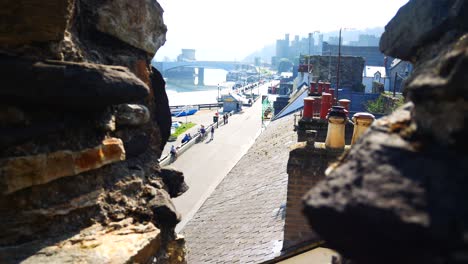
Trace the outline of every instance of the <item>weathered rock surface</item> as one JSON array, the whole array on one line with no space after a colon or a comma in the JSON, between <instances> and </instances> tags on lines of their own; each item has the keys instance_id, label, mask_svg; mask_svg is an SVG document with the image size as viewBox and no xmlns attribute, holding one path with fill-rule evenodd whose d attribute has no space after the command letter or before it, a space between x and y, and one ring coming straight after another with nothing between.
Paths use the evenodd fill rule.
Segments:
<instances>
[{"instance_id":1,"label":"weathered rock surface","mask_svg":"<svg viewBox=\"0 0 468 264\"><path fill-rule=\"evenodd\" d=\"M165 34L167 29L162 20L162 16L163 10L157 1L153 0L134 0L132 1L120 0L114 1L107 1L102 4L97 11L98 15L98 20L97 29L102 32L109 34L135 47L143 50L153 55L165 42Z\"/></svg>"},{"instance_id":2,"label":"weathered rock surface","mask_svg":"<svg viewBox=\"0 0 468 264\"><path fill-rule=\"evenodd\" d=\"M115 162L125 160L125 152L122 140L115 138L104 139L101 145L91 149L86 149L76 152L67 150L45 154L41 154L33 156L24 156L5 159L0 159L0 193L4 195L35 185L43 184L62 177L75 175L87 171L99 168L105 165Z\"/></svg>"},{"instance_id":3,"label":"weathered rock surface","mask_svg":"<svg viewBox=\"0 0 468 264\"><path fill-rule=\"evenodd\" d=\"M174 205L169 198L170 197L166 191L158 189L154 189L154 198L148 202L148 206L152 211L155 218L155 222L157 227L165 226L170 228L163 229L163 232L166 231L166 233L163 233L163 239L172 240L175 233L174 232L175 226L180 222L181 216L176 210Z\"/></svg>"},{"instance_id":4,"label":"weathered rock surface","mask_svg":"<svg viewBox=\"0 0 468 264\"><path fill-rule=\"evenodd\" d=\"M427 146L421 149L420 142L406 140L401 134L411 133L409 108L400 111L387 118L380 119L351 151L336 169L321 183L306 195L306 213L312 226L332 246L358 263L437 263L451 250L468 245L462 234L467 231L467 219L468 211L465 206L460 207L459 201L465 200L468 180L464 175L467 168L468 156L435 146Z\"/></svg>"},{"instance_id":5,"label":"weathered rock surface","mask_svg":"<svg viewBox=\"0 0 468 264\"><path fill-rule=\"evenodd\" d=\"M138 263L148 263L153 257L151 253L156 251L161 247L161 243L159 235L159 231L152 223L142 224L134 224L132 218L128 218L105 227L98 224L94 225L82 230L78 234L57 243L50 241L50 245L41 249L25 259L21 263L29 264L44 263ZM8 256L2 260L10 260L22 255L21 250L25 250L25 244L14 251L15 256Z\"/></svg>"},{"instance_id":6,"label":"weathered rock surface","mask_svg":"<svg viewBox=\"0 0 468 264\"><path fill-rule=\"evenodd\" d=\"M133 104L121 104L116 107L116 121L117 125L125 125L138 126L142 125L146 123L150 120L150 115L149 111L147 107L143 105Z\"/></svg>"},{"instance_id":7,"label":"weathered rock surface","mask_svg":"<svg viewBox=\"0 0 468 264\"><path fill-rule=\"evenodd\" d=\"M0 263L16 263L21 260L41 261L46 257L52 262L62 262L62 258L67 257L61 253L68 252L78 259L97 256L111 257L102 252L110 252L120 247L114 247L111 239L106 235L109 231L116 230L109 236L118 235L118 240L123 246L127 243L133 243L122 256L130 257L134 249L144 250L147 244L153 241L160 241L164 237L164 243L157 243L157 248L150 246L154 249L146 253L153 256L167 252L171 242L174 237L173 231L179 217L172 204L163 182L156 174L138 169L128 169L124 163L118 163L113 166L108 166L64 179L53 181L47 184L39 185L13 193L0 199L0 214L4 220L0 236ZM79 248L65 246L78 237L87 237L83 243L96 246L103 244L102 248L94 250L94 246ZM151 223L159 225L157 230L151 234L145 231ZM56 252L52 254L42 254L37 251ZM42 198L45 192L49 195L47 201ZM131 221L122 223L123 220L130 217ZM128 231L126 227L137 230L133 232ZM86 263L101 263L98 257L95 262ZM117 253L115 257L121 256ZM160 237L160 233L165 235Z\"/></svg>"},{"instance_id":8,"label":"weathered rock surface","mask_svg":"<svg viewBox=\"0 0 468 264\"><path fill-rule=\"evenodd\" d=\"M467 85L468 81L468 33L456 39L455 43L447 46L434 58L426 62L421 63L420 67L416 69L412 77L407 80L407 96L415 105L413 113L413 117L420 133L439 144L459 149L461 151L468 147L468 124L467 120L468 110L468 89Z\"/></svg>"},{"instance_id":9,"label":"weathered rock surface","mask_svg":"<svg viewBox=\"0 0 468 264\"><path fill-rule=\"evenodd\" d=\"M433 1L421 0L411 1L400 9L394 18L386 26L380 42L380 50L387 55L409 61L416 62L418 56L424 55L418 54L417 50L428 43L436 41L444 34L449 33L464 32L468 31L468 23L466 17L468 14L468 3L464 0L435 0ZM446 32L448 30L453 32Z\"/></svg>"},{"instance_id":10,"label":"weathered rock surface","mask_svg":"<svg viewBox=\"0 0 468 264\"><path fill-rule=\"evenodd\" d=\"M391 115L377 120L343 159L334 168L325 180L305 196L305 211L314 230L331 245L346 256L359 263L468 263L468 209L463 203L467 199L468 179L465 174L468 169L467 140L468 92L466 88L468 67L468 35L466 31L467 1L428 1L412 0L400 10L387 27L380 46L387 54L405 59L412 58L416 66L414 71L406 83L407 98L413 101Z\"/></svg>"},{"instance_id":11,"label":"weathered rock surface","mask_svg":"<svg viewBox=\"0 0 468 264\"><path fill-rule=\"evenodd\" d=\"M47 42L52 41L59 42L64 38L64 34L73 6L73 1L54 0L50 1L18 0L5 0L0 3L0 16L2 19L2 23L0 23L0 47L25 44L32 44L35 42ZM46 16L42 15L45 13L49 14Z\"/></svg>"},{"instance_id":12,"label":"weathered rock surface","mask_svg":"<svg viewBox=\"0 0 468 264\"><path fill-rule=\"evenodd\" d=\"M3 102L21 104L55 105L64 108L92 108L103 108L110 105L125 103L145 98L149 95L149 89L145 84L127 69L123 67L99 65L84 63L75 63L55 61L39 61L23 60L9 56L0 58L0 69L3 84L0 93Z\"/></svg>"},{"instance_id":13,"label":"weathered rock surface","mask_svg":"<svg viewBox=\"0 0 468 264\"><path fill-rule=\"evenodd\" d=\"M184 177L183 173L180 172L176 170L167 168L169 169L161 169L160 175L163 180L163 181L168 188L168 193L170 194L171 198L177 197L184 193L189 189L188 185L185 184Z\"/></svg>"},{"instance_id":14,"label":"weathered rock surface","mask_svg":"<svg viewBox=\"0 0 468 264\"><path fill-rule=\"evenodd\" d=\"M164 43L166 28L162 20L162 9L156 1L110 1L76 0L36 2L27 0L7 1L0 3L0 140L0 213L2 225L0 232L0 263L153 263L185 263L185 238L175 236L174 229L180 217L169 199L183 193L187 189L182 173L173 172L174 179L163 179L158 161L170 130L171 118L163 79L149 63L154 53ZM122 103L128 106L122 112ZM155 74L161 78L150 79Z\"/></svg>"},{"instance_id":15,"label":"weathered rock surface","mask_svg":"<svg viewBox=\"0 0 468 264\"><path fill-rule=\"evenodd\" d=\"M155 108L156 115L153 116L158 125L160 130L162 141L161 146L164 146L169 138L170 134L172 120L171 117L171 113L169 107L164 107L165 105L169 106L167 95L165 91L165 82L160 72L156 70L156 69L152 67L153 71L150 77L151 85L154 96Z\"/></svg>"}]
</instances>

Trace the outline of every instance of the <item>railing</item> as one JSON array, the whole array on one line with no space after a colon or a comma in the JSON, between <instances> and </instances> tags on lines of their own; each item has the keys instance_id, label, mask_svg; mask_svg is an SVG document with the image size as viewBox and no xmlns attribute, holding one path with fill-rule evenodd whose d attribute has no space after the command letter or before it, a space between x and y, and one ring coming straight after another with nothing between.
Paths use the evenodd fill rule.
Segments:
<instances>
[{"instance_id":1,"label":"railing","mask_svg":"<svg viewBox=\"0 0 468 264\"><path fill-rule=\"evenodd\" d=\"M177 156L179 156L193 145L200 142L200 138L201 136L200 132L198 132L194 134L194 135L189 141L185 142L178 148L177 152ZM170 162L171 164L171 154L169 153L162 157L158 160L160 166L164 166L169 164ZM211 128L212 127L216 125L216 121L206 127L205 137L207 136ZM232 116L234 113L234 111L230 111L232 112L229 112L229 116ZM218 125L222 125L222 122L221 124L219 119L218 121Z\"/></svg>"},{"instance_id":2,"label":"railing","mask_svg":"<svg viewBox=\"0 0 468 264\"><path fill-rule=\"evenodd\" d=\"M214 103L210 104L201 104L189 105L192 106L197 107L199 109L204 109L202 108L208 109L217 108L222 106L222 103ZM175 106L170 106L170 109L173 110L183 110L187 105L179 105Z\"/></svg>"}]
</instances>

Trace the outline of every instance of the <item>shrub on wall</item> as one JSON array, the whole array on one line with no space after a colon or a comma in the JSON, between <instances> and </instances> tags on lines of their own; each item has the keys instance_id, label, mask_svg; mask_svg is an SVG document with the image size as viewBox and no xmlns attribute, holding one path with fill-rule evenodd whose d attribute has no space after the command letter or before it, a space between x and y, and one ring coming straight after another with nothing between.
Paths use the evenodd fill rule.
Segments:
<instances>
[{"instance_id":1,"label":"shrub on wall","mask_svg":"<svg viewBox=\"0 0 468 264\"><path fill-rule=\"evenodd\" d=\"M392 95L381 94L377 99L368 101L365 105L367 111L371 113L380 114L389 114L399 107L404 104L404 98L402 95L398 95L395 97L390 96Z\"/></svg>"}]
</instances>

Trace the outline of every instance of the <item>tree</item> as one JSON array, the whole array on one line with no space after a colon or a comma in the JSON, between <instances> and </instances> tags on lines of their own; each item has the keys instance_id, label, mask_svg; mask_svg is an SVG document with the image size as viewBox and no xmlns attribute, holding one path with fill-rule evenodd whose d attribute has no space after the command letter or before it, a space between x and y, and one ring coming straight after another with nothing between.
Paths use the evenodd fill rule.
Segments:
<instances>
[{"instance_id":1,"label":"tree","mask_svg":"<svg viewBox=\"0 0 468 264\"><path fill-rule=\"evenodd\" d=\"M278 66L278 73L285 72L291 72L293 67L293 63L288 59L286 58L282 58L279 63Z\"/></svg>"}]
</instances>

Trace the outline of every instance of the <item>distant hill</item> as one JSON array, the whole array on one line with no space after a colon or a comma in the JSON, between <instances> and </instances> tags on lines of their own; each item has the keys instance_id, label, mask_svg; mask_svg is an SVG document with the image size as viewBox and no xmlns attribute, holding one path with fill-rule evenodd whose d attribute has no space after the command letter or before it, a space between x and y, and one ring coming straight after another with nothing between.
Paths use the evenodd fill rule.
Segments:
<instances>
[{"instance_id":1,"label":"distant hill","mask_svg":"<svg viewBox=\"0 0 468 264\"><path fill-rule=\"evenodd\" d=\"M359 35L370 35L381 36L384 31L384 27L376 27L374 28L363 29L357 30L342 30L342 38L343 42L355 41L358 40ZM327 41L329 37L338 37L339 35L339 30L335 30L337 31L323 32L324 37L324 41Z\"/></svg>"},{"instance_id":2,"label":"distant hill","mask_svg":"<svg viewBox=\"0 0 468 264\"><path fill-rule=\"evenodd\" d=\"M272 44L265 45L263 49L255 51L243 59L244 62L254 62L255 57L260 57L263 62L267 62L270 63L271 59L271 57L275 55L276 53L276 43L272 43Z\"/></svg>"},{"instance_id":3,"label":"distant hill","mask_svg":"<svg viewBox=\"0 0 468 264\"><path fill-rule=\"evenodd\" d=\"M384 27L374 27L376 28L371 28L355 30L342 30L342 36L343 42L355 41L358 40L358 36L362 34L366 34L370 35L381 36L384 31ZM254 52L244 58L243 61L248 62L254 62L254 57L261 57L263 62L271 62L271 57L275 56L276 52L276 43L266 44L263 49ZM330 36L335 37L339 35L339 30L335 30L337 31L323 32L322 33L324 36L323 40L327 41ZM300 38L307 37L308 33L304 33L303 35L300 35Z\"/></svg>"}]
</instances>

